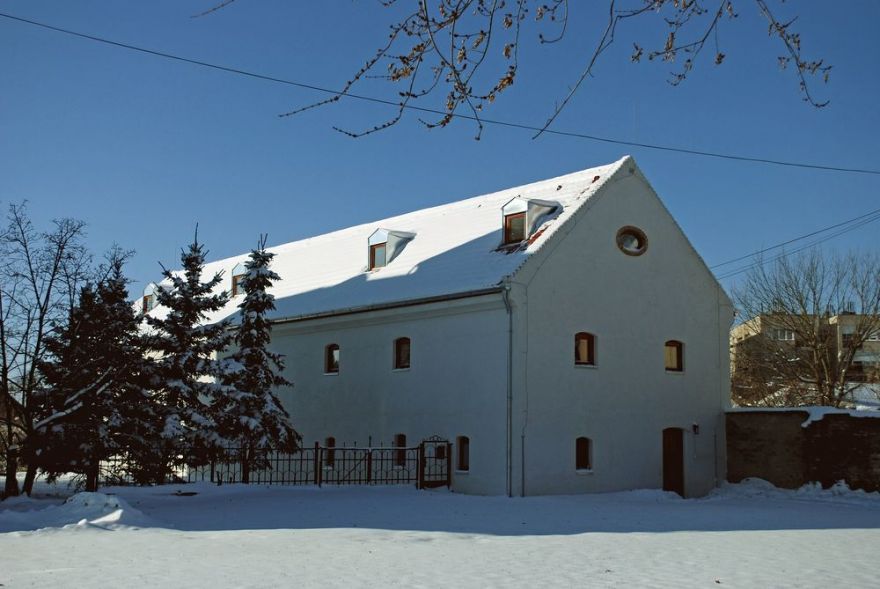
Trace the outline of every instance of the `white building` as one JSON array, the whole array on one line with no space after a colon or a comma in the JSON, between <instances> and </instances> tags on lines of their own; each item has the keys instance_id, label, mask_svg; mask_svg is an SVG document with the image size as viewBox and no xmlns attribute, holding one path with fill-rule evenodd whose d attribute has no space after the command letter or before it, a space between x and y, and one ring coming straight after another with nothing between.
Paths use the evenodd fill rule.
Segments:
<instances>
[{"instance_id":1,"label":"white building","mask_svg":"<svg viewBox=\"0 0 880 589\"><path fill-rule=\"evenodd\" d=\"M272 248L281 281L273 287L277 302L272 347L287 355L287 376L296 386L279 392L307 446L327 439L363 445L440 436L454 442L453 489L467 493L527 495L667 487L698 496L710 490L724 474L723 412L729 400L728 332L734 315L731 302L629 156L612 164L354 227ZM223 269L231 289L247 255L207 264L206 275ZM236 295L222 315L233 314L241 300Z\"/></svg>"}]
</instances>

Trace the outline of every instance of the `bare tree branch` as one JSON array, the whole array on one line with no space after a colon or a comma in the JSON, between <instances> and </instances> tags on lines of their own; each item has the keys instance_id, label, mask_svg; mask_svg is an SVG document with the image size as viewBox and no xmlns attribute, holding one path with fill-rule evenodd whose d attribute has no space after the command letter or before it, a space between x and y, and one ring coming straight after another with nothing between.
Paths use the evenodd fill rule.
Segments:
<instances>
[{"instance_id":1,"label":"bare tree branch","mask_svg":"<svg viewBox=\"0 0 880 589\"><path fill-rule=\"evenodd\" d=\"M560 42L571 29L569 20L575 7L584 9L582 4L570 4L569 0L433 0L411 0L416 9L399 17L392 25L388 39L345 84L339 93L331 97L290 111L280 116L289 116L336 102L365 78L377 78L406 86L398 92L398 108L393 117L366 130L355 132L333 127L350 137L360 137L389 128L402 120L405 111L413 102L443 92L443 115L435 121L419 120L428 128L445 127L464 109L477 126L476 139L480 138L483 129L482 114L503 92L511 87L519 74L519 55L523 25L531 13L538 28L556 27L547 37L541 29L537 34L538 46ZM737 20L734 2L753 1L769 25L768 33L778 38L787 55L775 58L783 69L793 63L803 99L817 109L829 103L815 99L809 83L817 77L827 83L831 68L821 60L808 60L802 55L800 35L791 29L795 19L780 22L771 10L767 0L608 0L608 15L592 53L581 56L584 66L566 94L556 105L535 138L549 128L594 73L601 57L616 39L619 24L626 20L654 18L664 33L653 49L646 49L640 42L633 42L632 62L640 62L644 58L672 63L682 56L686 59L671 73L669 83L678 86L689 76L707 43L714 42L713 64L721 65L727 56L720 48L719 31L723 24ZM379 0L380 7L398 9L404 4L395 0ZM235 0L224 0L198 16L211 13L230 5ZM388 73L378 74L373 71L384 66Z\"/></svg>"}]
</instances>

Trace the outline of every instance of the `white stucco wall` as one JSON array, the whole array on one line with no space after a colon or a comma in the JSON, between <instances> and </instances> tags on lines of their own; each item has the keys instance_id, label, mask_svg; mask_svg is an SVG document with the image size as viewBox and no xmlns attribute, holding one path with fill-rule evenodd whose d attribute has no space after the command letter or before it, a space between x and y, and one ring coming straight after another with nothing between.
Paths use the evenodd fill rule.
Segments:
<instances>
[{"instance_id":1,"label":"white stucco wall","mask_svg":"<svg viewBox=\"0 0 880 589\"><path fill-rule=\"evenodd\" d=\"M662 486L662 430L674 426L685 430L685 492L693 497L708 492L725 473L723 413L729 402L728 332L733 312L731 304L634 164L624 167L538 250L509 281L509 299L513 307L511 467L511 494L583 493ZM279 393L307 447L333 435L338 445L390 446L395 434L404 433L410 446L434 434L454 442L459 435L470 437L470 473L453 473L453 489L467 493L500 494L507 493L507 453L508 315L501 293L476 297L279 324L273 330L273 347L288 357L286 375L296 386ZM641 228L649 238L647 253L636 257L624 255L616 246L616 232L625 224ZM598 336L596 367L574 366L574 333L585 330ZM672 339L685 342L684 372L671 374L664 369L664 341ZM393 371L393 340L404 335L412 340L412 366L409 370ZM592 472L575 471L575 440L582 435L592 439ZM341 347L340 374L324 375L324 348L331 342Z\"/></svg>"},{"instance_id":2,"label":"white stucco wall","mask_svg":"<svg viewBox=\"0 0 880 589\"><path fill-rule=\"evenodd\" d=\"M514 494L574 493L662 487L662 429L675 426L685 429L685 482L687 495L703 495L715 485L724 468L723 411L729 400L728 331L733 317L729 302L638 170L624 170L513 278L511 294L515 307ZM636 225L648 235L648 252L638 257L624 255L616 246L616 232L624 225ZM581 331L597 335L597 367L574 366L574 333ZM670 373L664 369L664 341L672 339L685 342L683 373ZM593 445L591 474L575 471L575 438L589 436ZM699 424L699 435L692 434L693 423Z\"/></svg>"},{"instance_id":3,"label":"white stucco wall","mask_svg":"<svg viewBox=\"0 0 880 589\"><path fill-rule=\"evenodd\" d=\"M458 491L485 494L506 493L507 349L508 329L507 314L500 294L458 300L275 325L273 331L272 347L287 356L285 376L296 385L279 393L307 447L332 435L338 445L391 446L395 434L404 433L411 447L426 437L437 435L453 441L461 435L470 437L470 473L453 472L453 488ZM393 340L403 336L411 338L411 369L393 370ZM329 342L340 345L340 373L324 375L324 349Z\"/></svg>"}]
</instances>

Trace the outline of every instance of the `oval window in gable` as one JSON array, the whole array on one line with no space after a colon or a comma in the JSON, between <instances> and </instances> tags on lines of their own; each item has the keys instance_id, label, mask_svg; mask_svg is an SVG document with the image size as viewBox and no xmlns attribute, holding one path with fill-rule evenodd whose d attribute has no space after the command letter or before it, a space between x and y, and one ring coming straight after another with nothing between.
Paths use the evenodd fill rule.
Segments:
<instances>
[{"instance_id":1,"label":"oval window in gable","mask_svg":"<svg viewBox=\"0 0 880 589\"><path fill-rule=\"evenodd\" d=\"M624 226L617 233L616 241L619 249L627 255L636 256L642 255L647 249L648 240L644 232L639 228L632 226Z\"/></svg>"}]
</instances>

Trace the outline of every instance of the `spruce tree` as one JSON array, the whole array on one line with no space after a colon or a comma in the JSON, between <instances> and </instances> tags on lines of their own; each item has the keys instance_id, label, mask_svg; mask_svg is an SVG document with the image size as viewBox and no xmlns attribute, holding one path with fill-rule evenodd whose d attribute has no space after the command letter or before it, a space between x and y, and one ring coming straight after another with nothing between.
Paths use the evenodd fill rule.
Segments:
<instances>
[{"instance_id":1,"label":"spruce tree","mask_svg":"<svg viewBox=\"0 0 880 589\"><path fill-rule=\"evenodd\" d=\"M146 316L146 321L152 332L149 337L149 347L154 357L153 370L154 406L160 410L160 419L156 426L168 469L178 456L191 464L206 461L222 447L224 440L219 436L216 415L216 401L227 387L222 355L231 342L233 335L228 321L208 323L211 314L223 308L229 300L228 292L213 293L222 280L222 273L218 272L207 281L201 281L206 253L196 234L194 241L181 253L182 271L173 272L163 268L164 279L156 293L158 308L155 313Z\"/></svg>"},{"instance_id":2,"label":"spruce tree","mask_svg":"<svg viewBox=\"0 0 880 589\"><path fill-rule=\"evenodd\" d=\"M267 314L275 308L274 296L266 291L279 277L270 267L274 254L265 250L266 237L262 236L245 265L246 272L240 283L245 295L239 306L239 323L235 332L236 350L230 360L229 382L236 390L223 396L220 410L222 435L238 448L238 458L242 467L242 482L249 482L251 471L268 467L268 454L273 451L292 452L298 448L300 437L291 424L289 415L274 392L277 387L292 386L281 374L284 368L283 356L268 349L271 339L271 324Z\"/></svg>"},{"instance_id":3,"label":"spruce tree","mask_svg":"<svg viewBox=\"0 0 880 589\"><path fill-rule=\"evenodd\" d=\"M145 389L144 350L138 319L127 298L126 280L122 270L126 255L115 249L111 254L106 272L96 288L88 284L81 289L77 305L71 310L67 324L56 330L46 341L47 359L39 365L42 378L32 452L41 468L51 477L67 471L85 475L87 490L96 490L100 463L114 455L123 456L144 445L151 405Z\"/></svg>"}]
</instances>

